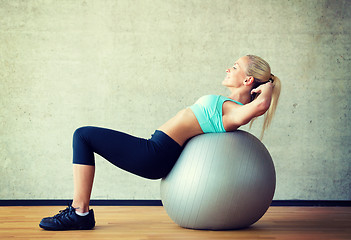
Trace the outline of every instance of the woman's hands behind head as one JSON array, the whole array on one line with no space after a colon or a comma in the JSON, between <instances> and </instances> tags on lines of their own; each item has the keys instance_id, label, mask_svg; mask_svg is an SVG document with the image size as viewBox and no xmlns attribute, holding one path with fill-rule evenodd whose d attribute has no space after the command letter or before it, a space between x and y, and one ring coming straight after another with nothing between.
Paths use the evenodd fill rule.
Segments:
<instances>
[{"instance_id":1,"label":"woman's hands behind head","mask_svg":"<svg viewBox=\"0 0 351 240\"><path fill-rule=\"evenodd\" d=\"M251 95L256 94L256 95L259 94L263 93L267 94L271 94L273 89L273 83L270 81L267 82L267 83L259 85L258 87L251 90Z\"/></svg>"}]
</instances>

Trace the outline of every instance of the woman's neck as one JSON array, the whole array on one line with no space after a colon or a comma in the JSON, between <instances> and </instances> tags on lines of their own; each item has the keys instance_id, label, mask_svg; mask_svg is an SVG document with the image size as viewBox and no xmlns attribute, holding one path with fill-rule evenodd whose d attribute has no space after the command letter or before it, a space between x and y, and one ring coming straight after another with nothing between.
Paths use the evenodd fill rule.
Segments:
<instances>
[{"instance_id":1,"label":"woman's neck","mask_svg":"<svg viewBox=\"0 0 351 240\"><path fill-rule=\"evenodd\" d=\"M244 89L229 89L231 93L230 92L229 98L242 103L245 104L251 102L251 96L250 92Z\"/></svg>"}]
</instances>

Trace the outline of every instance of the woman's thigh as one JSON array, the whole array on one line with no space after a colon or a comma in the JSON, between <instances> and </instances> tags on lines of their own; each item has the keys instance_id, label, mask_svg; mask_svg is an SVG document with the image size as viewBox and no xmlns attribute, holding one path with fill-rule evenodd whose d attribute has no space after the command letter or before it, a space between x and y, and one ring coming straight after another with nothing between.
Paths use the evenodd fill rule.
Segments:
<instances>
[{"instance_id":1,"label":"woman's thigh","mask_svg":"<svg viewBox=\"0 0 351 240\"><path fill-rule=\"evenodd\" d=\"M77 129L74 135L73 146L74 151L73 156L73 163L80 164L95 165L94 157L94 153L98 154L110 162L114 165L127 171L144 177L149 177L150 171L155 172L162 166L157 166L156 162L156 151L151 142L146 139L137 137L118 131L110 129L95 127L83 127L78 129Z\"/></svg>"}]
</instances>

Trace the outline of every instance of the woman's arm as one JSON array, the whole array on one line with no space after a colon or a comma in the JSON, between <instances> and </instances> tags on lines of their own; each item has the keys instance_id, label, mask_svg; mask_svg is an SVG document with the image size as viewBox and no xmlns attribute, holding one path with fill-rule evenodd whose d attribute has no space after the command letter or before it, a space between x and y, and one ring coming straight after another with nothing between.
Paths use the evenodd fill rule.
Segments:
<instances>
[{"instance_id":1,"label":"woman's arm","mask_svg":"<svg viewBox=\"0 0 351 240\"><path fill-rule=\"evenodd\" d=\"M273 86L274 85L270 82L267 83L262 85L251 91L251 94L255 93L259 95L257 98L251 102L235 109L230 117L234 126L239 126L237 127L244 125L248 123L254 118L262 115L267 111L270 106L272 94Z\"/></svg>"}]
</instances>

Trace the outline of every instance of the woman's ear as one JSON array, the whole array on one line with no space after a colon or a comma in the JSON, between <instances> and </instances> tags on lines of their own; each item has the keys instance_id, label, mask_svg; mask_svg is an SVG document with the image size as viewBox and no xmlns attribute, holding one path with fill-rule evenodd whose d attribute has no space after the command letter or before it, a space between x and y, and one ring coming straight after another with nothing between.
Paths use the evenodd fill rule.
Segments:
<instances>
[{"instance_id":1,"label":"woman's ear","mask_svg":"<svg viewBox=\"0 0 351 240\"><path fill-rule=\"evenodd\" d=\"M249 86L253 84L254 82L254 77L250 76L246 77L246 78L244 82L244 85Z\"/></svg>"}]
</instances>

